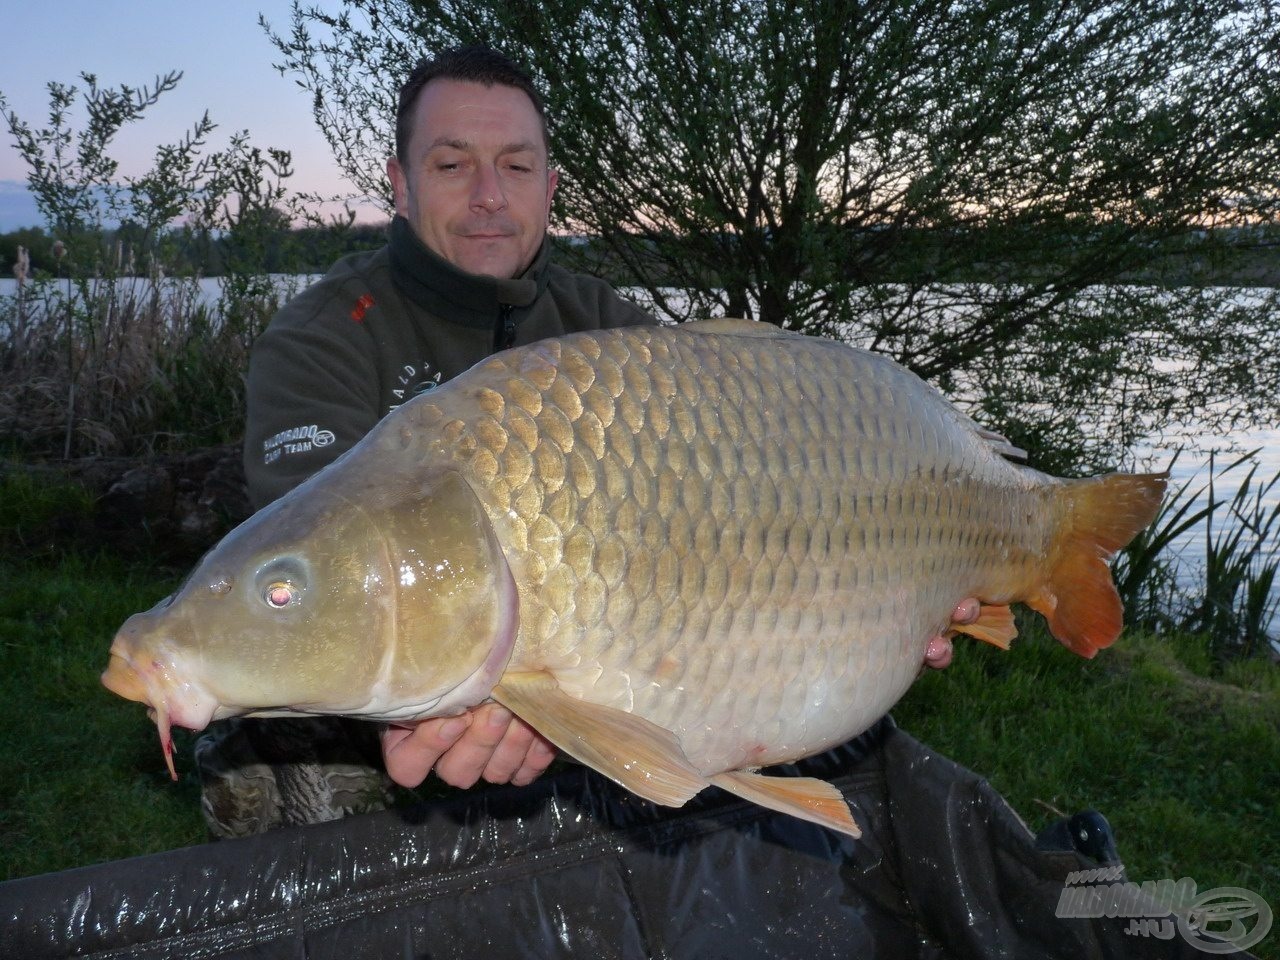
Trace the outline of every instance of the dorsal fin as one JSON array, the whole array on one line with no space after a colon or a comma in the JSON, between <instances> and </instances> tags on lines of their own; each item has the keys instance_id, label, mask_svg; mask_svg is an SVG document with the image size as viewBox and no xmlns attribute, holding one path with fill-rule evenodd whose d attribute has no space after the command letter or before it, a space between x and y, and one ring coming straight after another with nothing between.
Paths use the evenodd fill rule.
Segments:
<instances>
[{"instance_id":1,"label":"dorsal fin","mask_svg":"<svg viewBox=\"0 0 1280 960\"><path fill-rule=\"evenodd\" d=\"M736 318L718 317L688 321L679 325L682 329L692 333L731 335L753 337L775 337L796 335L785 331L772 323Z\"/></svg>"},{"instance_id":2,"label":"dorsal fin","mask_svg":"<svg viewBox=\"0 0 1280 960\"><path fill-rule=\"evenodd\" d=\"M1007 459L1021 462L1025 462L1028 458L1028 452L1013 445L1010 440L1001 434L975 424L979 436L990 443L1000 455Z\"/></svg>"}]
</instances>

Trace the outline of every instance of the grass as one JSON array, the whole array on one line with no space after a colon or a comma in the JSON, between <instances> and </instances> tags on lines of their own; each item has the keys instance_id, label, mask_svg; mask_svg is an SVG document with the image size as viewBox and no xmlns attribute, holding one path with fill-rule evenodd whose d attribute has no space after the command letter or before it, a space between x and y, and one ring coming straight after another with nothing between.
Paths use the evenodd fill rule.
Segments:
<instances>
[{"instance_id":1,"label":"grass","mask_svg":"<svg viewBox=\"0 0 1280 960\"><path fill-rule=\"evenodd\" d=\"M0 875L6 879L198 843L205 837L198 807L198 788L189 777L172 786L161 762L157 736L139 709L109 694L98 681L113 632L128 615L151 605L175 585L176 579L102 555L71 554L54 563L0 561L0 779L0 850L4 850Z\"/></svg>"},{"instance_id":2,"label":"grass","mask_svg":"<svg viewBox=\"0 0 1280 960\"><path fill-rule=\"evenodd\" d=\"M0 851L0 878L7 879L202 842L205 835L198 808L198 786L189 778L172 786L161 763L157 738L136 707L111 695L98 681L113 633L128 615L152 605L176 586L178 574L116 557L76 543L73 531L87 519L91 505L81 487L43 483L17 472L0 478Z\"/></svg>"}]
</instances>

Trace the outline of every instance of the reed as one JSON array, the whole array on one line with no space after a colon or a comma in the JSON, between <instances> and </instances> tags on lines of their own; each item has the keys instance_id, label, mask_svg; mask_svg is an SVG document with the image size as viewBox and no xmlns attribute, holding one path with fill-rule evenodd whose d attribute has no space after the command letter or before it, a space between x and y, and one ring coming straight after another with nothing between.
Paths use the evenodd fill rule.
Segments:
<instances>
[{"instance_id":1,"label":"reed","mask_svg":"<svg viewBox=\"0 0 1280 960\"><path fill-rule=\"evenodd\" d=\"M1272 652L1273 623L1280 608L1280 598L1274 590L1280 570L1280 497L1280 472L1267 480L1258 477L1257 449L1220 466L1216 456L1211 454L1207 479L1194 488L1189 480L1170 493L1155 521L1118 555L1112 571L1131 625L1158 633L1178 631L1201 635L1216 661ZM1203 561L1191 566L1180 556L1178 544L1186 544L1193 535L1203 540ZM1219 490L1239 478L1231 496L1219 496Z\"/></svg>"},{"instance_id":2,"label":"reed","mask_svg":"<svg viewBox=\"0 0 1280 960\"><path fill-rule=\"evenodd\" d=\"M282 294L268 283L241 284L214 303L201 302L198 277L170 278L154 267L146 277L117 273L76 278L43 278L21 285L16 296L0 302L0 441L19 457L66 458L88 455L143 455L238 440L244 415L242 379L252 341L279 305Z\"/></svg>"},{"instance_id":3,"label":"reed","mask_svg":"<svg viewBox=\"0 0 1280 960\"><path fill-rule=\"evenodd\" d=\"M1177 575L1177 559L1173 554L1173 545L1202 522L1213 509L1211 505L1196 506L1205 488L1190 491L1191 480L1174 489L1164 502L1155 520L1138 534L1118 555L1113 565L1113 577L1129 623L1157 632L1167 632L1179 623L1182 602ZM1179 453L1170 465L1171 471L1178 458Z\"/></svg>"},{"instance_id":4,"label":"reed","mask_svg":"<svg viewBox=\"0 0 1280 960\"><path fill-rule=\"evenodd\" d=\"M223 150L206 149L214 123L206 113L177 141L157 145L153 167L140 177L123 177L112 150L118 132L139 119L180 82L181 72L173 71L146 85L101 86L93 74L80 73L81 85L49 82L48 125L33 126L14 113L0 93L0 118L28 170L27 183L53 242L50 251L29 251L45 269L32 271L24 252L16 269L18 294L0 302L0 446L22 457L65 458L87 455L136 455L235 440L243 420L242 376L250 343L278 306L279 297L264 274L269 255L280 257L270 269L287 272L292 224L324 225L311 206L318 199L291 191L292 159L288 151L254 146L245 132L233 134ZM214 305L199 302L197 277L165 275L214 252L225 275L222 298Z\"/></svg>"},{"instance_id":5,"label":"reed","mask_svg":"<svg viewBox=\"0 0 1280 960\"><path fill-rule=\"evenodd\" d=\"M1268 645L1267 628L1280 603L1272 593L1280 558L1269 551L1280 535L1280 500L1269 504L1269 497L1280 481L1280 472L1266 482L1256 479L1258 466L1244 456L1230 465L1224 473L1247 464L1247 473L1231 499L1218 501L1214 495L1213 459L1210 463L1209 504L1225 507L1225 522L1217 526L1214 509L1205 518L1204 530L1205 556L1203 587L1184 620L1184 628L1207 636L1212 652L1221 660L1235 653L1247 656L1263 651Z\"/></svg>"}]
</instances>

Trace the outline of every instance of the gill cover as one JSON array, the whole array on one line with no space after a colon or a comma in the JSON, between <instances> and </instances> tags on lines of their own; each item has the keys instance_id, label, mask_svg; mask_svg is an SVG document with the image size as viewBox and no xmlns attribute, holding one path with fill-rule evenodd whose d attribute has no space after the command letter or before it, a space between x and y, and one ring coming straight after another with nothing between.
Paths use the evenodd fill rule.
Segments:
<instances>
[{"instance_id":1,"label":"gill cover","mask_svg":"<svg viewBox=\"0 0 1280 960\"><path fill-rule=\"evenodd\" d=\"M383 720L408 720L457 712L485 699L510 656L517 630L517 598L512 576L489 519L472 488L458 472L446 469L370 483L366 472L347 460L302 486L276 504L294 503L260 524L266 540L242 566L242 577L251 578L248 598L265 630L259 638L238 645L240 657L255 643L262 647L247 654L259 664L254 676L238 676L240 688L259 687L251 702L240 701L240 711L263 715L333 713ZM225 637L209 636L205 648L224 652Z\"/></svg>"},{"instance_id":2,"label":"gill cover","mask_svg":"<svg viewBox=\"0 0 1280 960\"><path fill-rule=\"evenodd\" d=\"M382 719L404 718L405 705L437 715L455 712L485 700L509 659L517 635L518 603L515 583L492 523L469 483L454 470L443 470L428 477L415 494L398 496L373 517L385 540L396 588L393 649L374 699L388 706L380 711L376 702L370 705Z\"/></svg>"}]
</instances>

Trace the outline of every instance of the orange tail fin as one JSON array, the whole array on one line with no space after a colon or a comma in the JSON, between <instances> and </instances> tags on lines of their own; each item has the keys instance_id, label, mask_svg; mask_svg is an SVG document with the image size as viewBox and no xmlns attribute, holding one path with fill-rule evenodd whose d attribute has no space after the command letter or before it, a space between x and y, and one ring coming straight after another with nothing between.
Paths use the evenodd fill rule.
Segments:
<instances>
[{"instance_id":1,"label":"orange tail fin","mask_svg":"<svg viewBox=\"0 0 1280 960\"><path fill-rule=\"evenodd\" d=\"M1026 603L1046 617L1051 633L1072 651L1088 659L1115 641L1122 627L1123 609L1106 562L1156 517L1167 483L1167 474L1112 474L1068 483L1061 493L1068 510L1050 553L1048 578Z\"/></svg>"}]
</instances>

